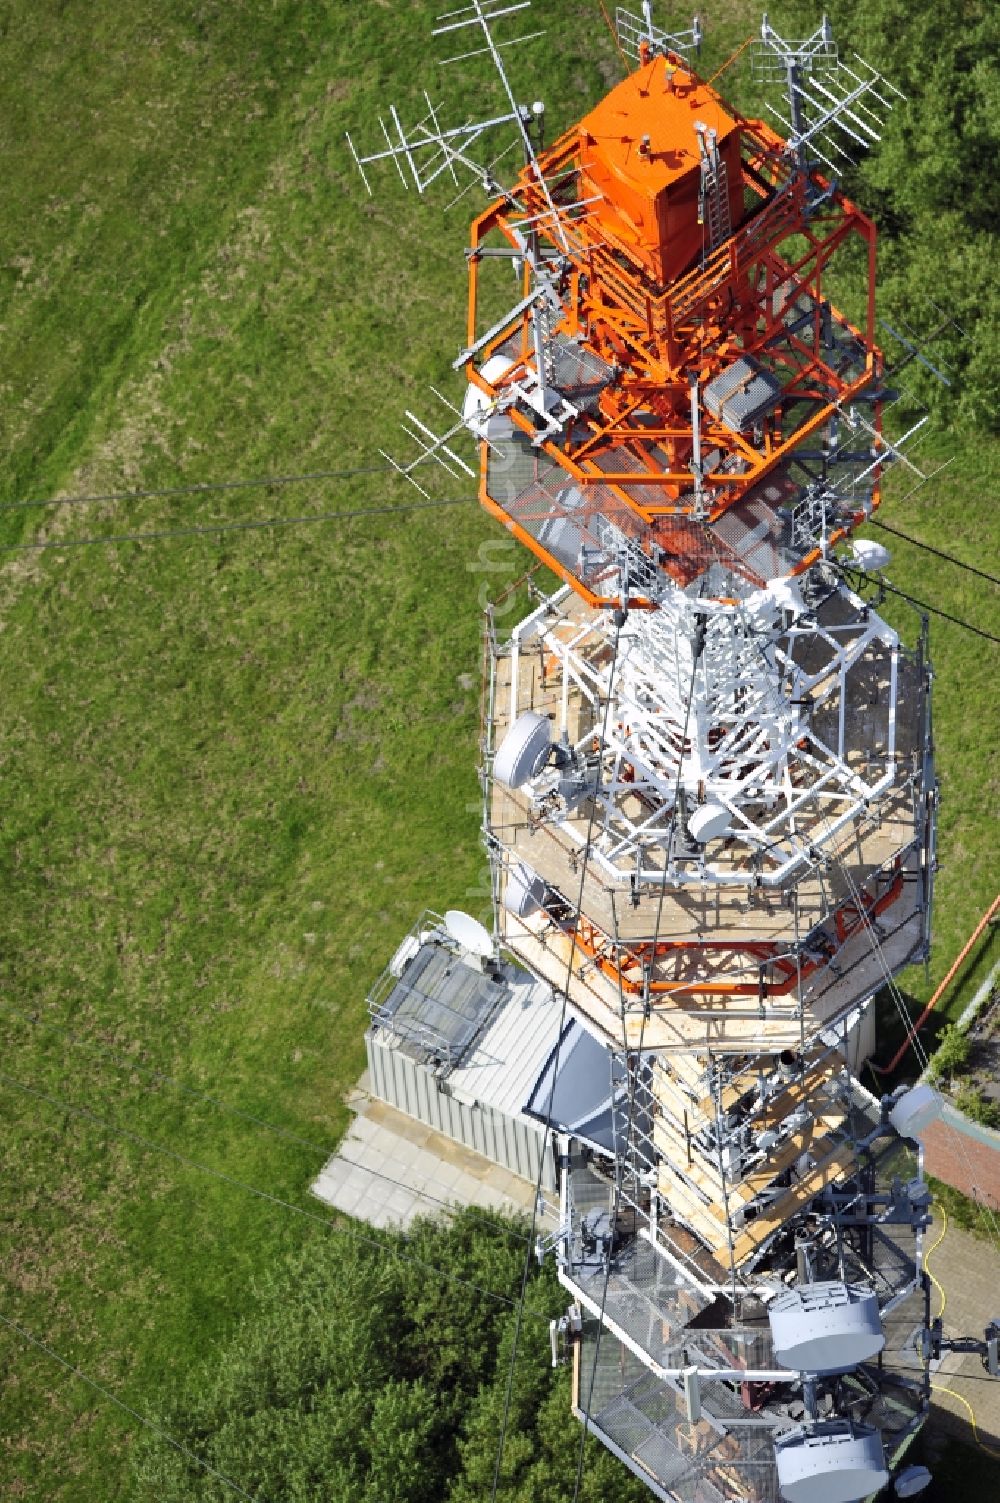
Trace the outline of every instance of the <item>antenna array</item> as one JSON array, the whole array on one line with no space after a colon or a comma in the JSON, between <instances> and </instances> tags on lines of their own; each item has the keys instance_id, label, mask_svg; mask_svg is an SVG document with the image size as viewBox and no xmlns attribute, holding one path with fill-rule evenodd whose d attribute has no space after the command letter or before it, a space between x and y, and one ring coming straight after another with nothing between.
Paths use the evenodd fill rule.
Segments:
<instances>
[{"instance_id":1,"label":"antenna array","mask_svg":"<svg viewBox=\"0 0 1000 1503\"><path fill-rule=\"evenodd\" d=\"M373 151L359 153L349 132L347 142L370 197L373 193L365 168L384 161L393 161L404 187L412 184L421 195L446 172L458 187L457 168L468 174L468 186L478 180L486 193L500 191L500 185L493 175L494 166L519 142L527 162L534 160L532 133L543 112L541 105L518 105L511 92L500 51L544 35L543 30L498 41L490 29L501 19L529 8L532 0L519 0L513 4L503 4L501 0L473 0L471 5L442 14L431 35L436 37L475 27L484 36L486 45L442 59L442 67L486 54L494 63L508 99L509 109L503 113L445 128L427 90L423 91L427 112L411 127L405 129L395 105L388 106L388 118L377 117L386 146ZM490 133L512 125L515 139L491 161L483 162L472 154L472 148Z\"/></svg>"},{"instance_id":2,"label":"antenna array","mask_svg":"<svg viewBox=\"0 0 1000 1503\"><path fill-rule=\"evenodd\" d=\"M826 17L810 38L786 41L770 24L765 13L760 38L751 49L751 75L760 84L784 83L787 115L767 105L786 133L787 147L804 169L818 161L836 175L857 163L858 156L880 142L886 116L902 93L878 71L854 52L851 63L841 60Z\"/></svg>"},{"instance_id":3,"label":"antenna array","mask_svg":"<svg viewBox=\"0 0 1000 1503\"><path fill-rule=\"evenodd\" d=\"M651 0L643 0L641 18L622 7L617 8L615 18L616 31L622 51L637 64L657 55L664 56L670 52L687 61L700 54L703 35L700 19L696 14L689 29L671 34L653 24Z\"/></svg>"}]
</instances>

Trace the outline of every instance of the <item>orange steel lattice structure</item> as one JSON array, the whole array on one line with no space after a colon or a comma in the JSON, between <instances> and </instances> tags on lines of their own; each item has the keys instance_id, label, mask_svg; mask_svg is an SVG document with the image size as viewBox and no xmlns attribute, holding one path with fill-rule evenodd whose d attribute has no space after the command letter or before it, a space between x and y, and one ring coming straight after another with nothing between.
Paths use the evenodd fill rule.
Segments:
<instances>
[{"instance_id":1,"label":"orange steel lattice structure","mask_svg":"<svg viewBox=\"0 0 1000 1503\"><path fill-rule=\"evenodd\" d=\"M714 525L769 478L780 486L799 454L823 460L836 448L829 427L852 403L870 403L869 433L880 435L882 356L875 343L875 226L817 170L804 171L767 124L740 116L676 54L646 54L640 66L521 174L514 186L472 223L466 376L490 402L501 404L523 378L539 380L531 265L524 261L524 300L505 322L477 344L481 265L486 247L500 236L515 253L530 243L536 264L550 265L559 300L547 337L572 341L604 373L597 390L560 432L548 432L522 401L503 408L536 454L540 481L529 526L491 485L488 444L482 443L481 500L489 511L592 604L609 604L608 596L547 549L539 536L557 485L579 488L578 516L601 512L682 585L699 574L715 546ZM868 269L864 316L855 327L824 295L830 260L850 242L860 243ZM878 464L863 494L842 509L826 544L843 537L879 503ZM765 399L746 421L734 420L725 403L757 385ZM714 177L706 178L703 148L709 134L717 152ZM820 555L813 549L791 562L788 573L803 573Z\"/></svg>"}]
</instances>

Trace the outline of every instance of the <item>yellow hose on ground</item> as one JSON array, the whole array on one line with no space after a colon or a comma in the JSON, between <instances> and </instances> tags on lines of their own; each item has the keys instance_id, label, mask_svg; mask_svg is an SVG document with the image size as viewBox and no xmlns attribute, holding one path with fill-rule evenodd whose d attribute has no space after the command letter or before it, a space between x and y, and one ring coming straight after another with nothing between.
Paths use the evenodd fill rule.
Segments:
<instances>
[{"instance_id":1,"label":"yellow hose on ground","mask_svg":"<svg viewBox=\"0 0 1000 1503\"><path fill-rule=\"evenodd\" d=\"M985 1444L979 1436L977 1422L973 1406L965 1397L947 1386L931 1383L932 1391L949 1395L963 1405L969 1415L976 1444L985 1454L995 1459L1000 1459L1000 1451Z\"/></svg>"},{"instance_id":2,"label":"yellow hose on ground","mask_svg":"<svg viewBox=\"0 0 1000 1503\"><path fill-rule=\"evenodd\" d=\"M937 1315L938 1319L942 1317L947 1301L945 1290L928 1266L929 1259L932 1253L937 1250L944 1238L948 1228L947 1212L943 1204L938 1203L942 1217L942 1229L932 1246L925 1255L924 1264L925 1270L940 1295L941 1302Z\"/></svg>"}]
</instances>

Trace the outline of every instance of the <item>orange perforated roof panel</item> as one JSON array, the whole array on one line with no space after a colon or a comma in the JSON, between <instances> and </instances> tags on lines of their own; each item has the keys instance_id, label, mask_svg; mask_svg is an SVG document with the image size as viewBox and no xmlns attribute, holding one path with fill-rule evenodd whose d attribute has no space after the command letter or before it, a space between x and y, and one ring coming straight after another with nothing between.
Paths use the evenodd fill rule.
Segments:
<instances>
[{"instance_id":1,"label":"orange perforated roof panel","mask_svg":"<svg viewBox=\"0 0 1000 1503\"><path fill-rule=\"evenodd\" d=\"M579 125L582 163L581 196L602 195L591 211L591 218L609 238L621 244L662 286L682 274L703 251L703 227L699 222L700 157L695 122L716 130L720 154L727 167L731 225L734 229L742 216L739 122L725 108L718 96L684 69L659 56L618 84Z\"/></svg>"}]
</instances>

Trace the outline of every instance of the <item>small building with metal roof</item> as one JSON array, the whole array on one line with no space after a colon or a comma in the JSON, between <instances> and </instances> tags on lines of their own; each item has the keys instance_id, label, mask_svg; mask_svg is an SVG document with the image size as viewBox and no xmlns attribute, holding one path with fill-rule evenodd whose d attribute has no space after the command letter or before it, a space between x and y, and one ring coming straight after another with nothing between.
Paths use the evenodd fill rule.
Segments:
<instances>
[{"instance_id":1,"label":"small building with metal roof","mask_svg":"<svg viewBox=\"0 0 1000 1503\"><path fill-rule=\"evenodd\" d=\"M567 1087L565 1066L587 1053L586 1069L572 1071L584 1095L569 1116L563 1110L553 1113L557 1120L607 1118L603 1136L610 1131L611 1055L566 1016L564 1006L547 985L509 962L468 952L451 934L444 918L425 912L400 946L369 996L371 1019L366 1041L371 1095L549 1192L556 1191L556 1143L546 1127L553 1098L552 1075L557 1070L555 1090L562 1108Z\"/></svg>"}]
</instances>

